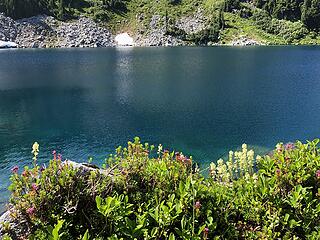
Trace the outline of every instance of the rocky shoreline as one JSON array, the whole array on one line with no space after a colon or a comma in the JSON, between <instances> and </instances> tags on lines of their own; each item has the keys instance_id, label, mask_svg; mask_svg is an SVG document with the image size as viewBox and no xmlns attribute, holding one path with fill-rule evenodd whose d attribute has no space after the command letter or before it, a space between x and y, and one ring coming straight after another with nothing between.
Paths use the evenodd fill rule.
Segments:
<instances>
[{"instance_id":1,"label":"rocky shoreline","mask_svg":"<svg viewBox=\"0 0 320 240\"><path fill-rule=\"evenodd\" d=\"M29 18L14 20L0 13L0 40L1 44L0 48L8 48L12 47L25 48L69 48L76 47L80 48L107 47L113 47L118 45L114 36L109 29L101 26L90 18L82 17L76 20L65 22L60 21L50 16L42 15L36 16ZM154 15L151 20L148 27L138 29L137 33L132 34L133 42L133 46L180 46L193 45L192 43L183 41L179 36L174 36L166 34L165 21L164 17L158 15ZM176 21L175 27L189 34L195 33L203 30L206 26L206 19L200 8L194 15L182 18ZM261 45L257 41L245 38L241 38L232 42L230 45L240 46L255 45ZM143 21L143 16L137 16L138 20Z\"/></svg>"},{"instance_id":2,"label":"rocky shoreline","mask_svg":"<svg viewBox=\"0 0 320 240\"><path fill-rule=\"evenodd\" d=\"M87 18L79 18L78 20L67 22L62 22L57 20L50 16L42 15L15 21L10 18L0 14L0 40L13 42L17 44L19 48L52 48L85 47L105 47L114 46L114 43L112 35L109 30L101 27L91 19Z\"/></svg>"}]
</instances>

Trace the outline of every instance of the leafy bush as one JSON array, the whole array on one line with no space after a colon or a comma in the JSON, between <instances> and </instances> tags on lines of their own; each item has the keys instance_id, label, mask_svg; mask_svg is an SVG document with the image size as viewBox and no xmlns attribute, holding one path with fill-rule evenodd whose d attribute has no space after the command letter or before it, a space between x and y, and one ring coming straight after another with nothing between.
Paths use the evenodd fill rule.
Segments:
<instances>
[{"instance_id":1,"label":"leafy bush","mask_svg":"<svg viewBox=\"0 0 320 240\"><path fill-rule=\"evenodd\" d=\"M120 147L106 161L105 170L98 170L85 171L63 161L54 153L54 158L47 167L39 167L36 163L36 155L33 169L25 168L22 174L18 174L18 167L13 168L12 183L10 188L12 192L11 203L14 207L13 216L25 218L31 230L30 239L195 239L320 239L320 159L318 139L304 144L300 142L277 145L275 150L266 156L255 158L253 150L247 150L247 145L243 145L241 151L229 152L229 158L225 161L221 159L209 166L209 177L205 178L191 158L185 156L181 153L164 150L161 144L156 148L135 138L134 142L128 142L127 148ZM37 146L34 153L38 155Z\"/></svg>"},{"instance_id":2,"label":"leafy bush","mask_svg":"<svg viewBox=\"0 0 320 240\"><path fill-rule=\"evenodd\" d=\"M262 10L255 10L252 17L255 21L256 23L261 29L266 31L266 32L280 36L284 39L286 43L291 43L302 38L306 36L309 32L303 24L302 22L298 21L294 22L272 18L268 15L268 13Z\"/></svg>"}]
</instances>

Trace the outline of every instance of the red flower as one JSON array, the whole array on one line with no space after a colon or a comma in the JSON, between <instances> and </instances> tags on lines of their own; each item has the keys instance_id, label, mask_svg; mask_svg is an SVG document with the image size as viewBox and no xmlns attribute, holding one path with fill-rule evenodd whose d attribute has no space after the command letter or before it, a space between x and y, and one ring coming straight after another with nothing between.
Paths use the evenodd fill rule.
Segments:
<instances>
[{"instance_id":1,"label":"red flower","mask_svg":"<svg viewBox=\"0 0 320 240\"><path fill-rule=\"evenodd\" d=\"M19 168L18 166L14 166L11 170L11 172L16 174L18 172Z\"/></svg>"}]
</instances>

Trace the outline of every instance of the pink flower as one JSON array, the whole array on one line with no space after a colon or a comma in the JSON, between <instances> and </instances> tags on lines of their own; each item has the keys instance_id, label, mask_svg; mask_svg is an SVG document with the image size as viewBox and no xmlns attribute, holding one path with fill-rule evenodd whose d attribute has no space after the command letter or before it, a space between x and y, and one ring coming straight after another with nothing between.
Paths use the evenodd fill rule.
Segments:
<instances>
[{"instance_id":1,"label":"pink flower","mask_svg":"<svg viewBox=\"0 0 320 240\"><path fill-rule=\"evenodd\" d=\"M201 204L200 201L197 201L195 204L195 209L199 210L201 208Z\"/></svg>"},{"instance_id":2,"label":"pink flower","mask_svg":"<svg viewBox=\"0 0 320 240\"><path fill-rule=\"evenodd\" d=\"M320 170L317 170L316 173L316 178L319 179L320 179Z\"/></svg>"},{"instance_id":3,"label":"pink flower","mask_svg":"<svg viewBox=\"0 0 320 240\"><path fill-rule=\"evenodd\" d=\"M62 160L62 155L60 154L58 154L58 160L62 161L60 160Z\"/></svg>"},{"instance_id":4,"label":"pink flower","mask_svg":"<svg viewBox=\"0 0 320 240\"><path fill-rule=\"evenodd\" d=\"M31 188L32 186L32 190L37 191L39 187L38 186L36 183L32 183Z\"/></svg>"},{"instance_id":5,"label":"pink flower","mask_svg":"<svg viewBox=\"0 0 320 240\"><path fill-rule=\"evenodd\" d=\"M52 152L54 159L52 160L56 160L56 150L53 150Z\"/></svg>"},{"instance_id":6,"label":"pink flower","mask_svg":"<svg viewBox=\"0 0 320 240\"><path fill-rule=\"evenodd\" d=\"M26 212L29 216L33 216L35 213L35 207L31 207L27 209Z\"/></svg>"},{"instance_id":7,"label":"pink flower","mask_svg":"<svg viewBox=\"0 0 320 240\"><path fill-rule=\"evenodd\" d=\"M23 178L24 177L27 177L29 174L30 173L26 170L25 169L22 173Z\"/></svg>"},{"instance_id":8,"label":"pink flower","mask_svg":"<svg viewBox=\"0 0 320 240\"><path fill-rule=\"evenodd\" d=\"M285 150L288 150L286 151L294 149L295 147L294 143L290 142L286 144L285 145Z\"/></svg>"},{"instance_id":9,"label":"pink flower","mask_svg":"<svg viewBox=\"0 0 320 240\"><path fill-rule=\"evenodd\" d=\"M207 239L208 237L209 229L206 227L203 231L203 235L204 239Z\"/></svg>"},{"instance_id":10,"label":"pink flower","mask_svg":"<svg viewBox=\"0 0 320 240\"><path fill-rule=\"evenodd\" d=\"M11 172L16 174L18 172L19 168L18 166L14 166L11 170Z\"/></svg>"}]
</instances>

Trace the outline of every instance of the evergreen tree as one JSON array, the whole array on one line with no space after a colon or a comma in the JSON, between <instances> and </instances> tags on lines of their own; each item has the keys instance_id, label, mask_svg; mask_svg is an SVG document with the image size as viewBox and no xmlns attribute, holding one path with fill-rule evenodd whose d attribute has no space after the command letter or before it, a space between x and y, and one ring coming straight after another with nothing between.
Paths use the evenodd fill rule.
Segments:
<instances>
[{"instance_id":1,"label":"evergreen tree","mask_svg":"<svg viewBox=\"0 0 320 240\"><path fill-rule=\"evenodd\" d=\"M319 30L320 28L320 0L304 0L303 6L302 6L301 10L302 12L301 17L301 21L310 29L315 30Z\"/></svg>"},{"instance_id":2,"label":"evergreen tree","mask_svg":"<svg viewBox=\"0 0 320 240\"><path fill-rule=\"evenodd\" d=\"M60 20L64 20L65 18L65 0L59 0L58 9L58 17Z\"/></svg>"}]
</instances>

